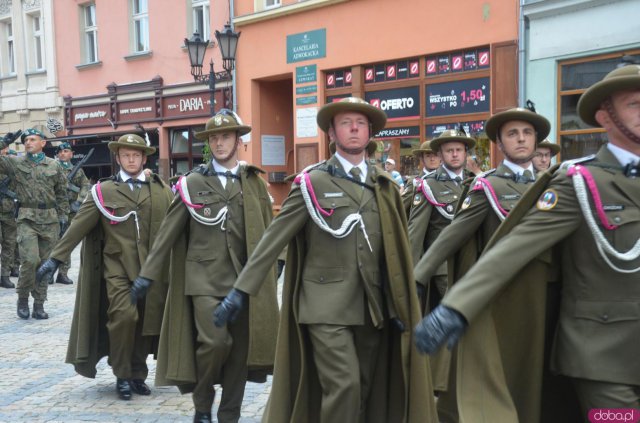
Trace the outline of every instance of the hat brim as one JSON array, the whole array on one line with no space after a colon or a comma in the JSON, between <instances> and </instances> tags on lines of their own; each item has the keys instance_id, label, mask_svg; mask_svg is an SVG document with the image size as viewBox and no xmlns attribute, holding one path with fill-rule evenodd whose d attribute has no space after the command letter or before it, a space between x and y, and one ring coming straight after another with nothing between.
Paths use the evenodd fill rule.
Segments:
<instances>
[{"instance_id":1,"label":"hat brim","mask_svg":"<svg viewBox=\"0 0 640 423\"><path fill-rule=\"evenodd\" d=\"M544 140L549 135L550 129L550 122L543 116L527 110L521 109L523 110L509 110L497 114L488 119L485 125L485 132L490 139L492 141L496 142L498 132L500 129L506 122L519 120L531 123L536 131L536 140L538 143Z\"/></svg>"},{"instance_id":2,"label":"hat brim","mask_svg":"<svg viewBox=\"0 0 640 423\"><path fill-rule=\"evenodd\" d=\"M209 136L216 133L229 132L237 132L241 136L245 135L251 132L251 127L246 125L238 125L240 126L235 126L219 127L195 133L194 135L196 139L205 141L208 140Z\"/></svg>"},{"instance_id":3,"label":"hat brim","mask_svg":"<svg viewBox=\"0 0 640 423\"><path fill-rule=\"evenodd\" d=\"M580 98L577 105L577 110L580 117L584 122L592 126L597 127L601 126L595 118L596 112L600 109L603 102L612 94L618 91L627 90L640 90L640 80L637 74L636 75L622 76L600 81L593 85L584 92Z\"/></svg>"},{"instance_id":4,"label":"hat brim","mask_svg":"<svg viewBox=\"0 0 640 423\"><path fill-rule=\"evenodd\" d=\"M412 150L412 152L413 155L418 156L422 154L429 154L427 153L435 154L435 152L433 150L429 149L416 149Z\"/></svg>"},{"instance_id":5,"label":"hat brim","mask_svg":"<svg viewBox=\"0 0 640 423\"><path fill-rule=\"evenodd\" d=\"M537 145L537 148L548 148L551 152L551 156L553 157L557 155L560 152L561 148L558 144L549 142L550 143L541 143Z\"/></svg>"},{"instance_id":6,"label":"hat brim","mask_svg":"<svg viewBox=\"0 0 640 423\"><path fill-rule=\"evenodd\" d=\"M385 127L387 119L385 112L367 103L339 102L336 102L327 104L321 108L317 115L317 124L326 134L331 125L332 118L337 114L343 112L356 112L361 113L368 117L372 128L372 133L369 135L372 137Z\"/></svg>"},{"instance_id":7,"label":"hat brim","mask_svg":"<svg viewBox=\"0 0 640 423\"><path fill-rule=\"evenodd\" d=\"M366 151L368 156L370 156L374 155L377 150L377 142L373 141L369 141L369 142L366 147ZM336 152L336 145L335 141L331 141L329 145L329 150L331 155L335 154Z\"/></svg>"},{"instance_id":8,"label":"hat brim","mask_svg":"<svg viewBox=\"0 0 640 423\"><path fill-rule=\"evenodd\" d=\"M431 144L430 145L434 152L438 152L441 146L446 143L453 142L460 142L465 144L468 150L474 148L477 142L472 138L468 137L454 136L448 137L442 137L436 138L431 140Z\"/></svg>"},{"instance_id":9,"label":"hat brim","mask_svg":"<svg viewBox=\"0 0 640 423\"><path fill-rule=\"evenodd\" d=\"M108 147L111 152L116 153L122 147L134 149L142 150L146 156L152 155L156 152L156 148L148 146L141 146L136 144L128 143L120 143L116 141L112 141L108 143Z\"/></svg>"}]
</instances>

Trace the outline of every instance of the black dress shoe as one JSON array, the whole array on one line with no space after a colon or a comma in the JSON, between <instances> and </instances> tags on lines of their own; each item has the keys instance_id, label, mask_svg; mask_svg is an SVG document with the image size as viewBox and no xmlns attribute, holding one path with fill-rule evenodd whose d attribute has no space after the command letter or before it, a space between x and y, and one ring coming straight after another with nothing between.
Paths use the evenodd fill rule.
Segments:
<instances>
[{"instance_id":1,"label":"black dress shoe","mask_svg":"<svg viewBox=\"0 0 640 423\"><path fill-rule=\"evenodd\" d=\"M0 279L0 287L5 288L15 288L15 286L11 281L9 277L10 276L1 276Z\"/></svg>"},{"instance_id":2,"label":"black dress shoe","mask_svg":"<svg viewBox=\"0 0 640 423\"><path fill-rule=\"evenodd\" d=\"M67 275L65 275L58 273L57 277L55 282L61 284L70 285L74 283Z\"/></svg>"},{"instance_id":3,"label":"black dress shoe","mask_svg":"<svg viewBox=\"0 0 640 423\"><path fill-rule=\"evenodd\" d=\"M135 393L139 395L150 395L151 392L149 388L146 384L144 380L138 379L132 379L130 382L131 390Z\"/></svg>"},{"instance_id":4,"label":"black dress shoe","mask_svg":"<svg viewBox=\"0 0 640 423\"><path fill-rule=\"evenodd\" d=\"M19 277L19 270L17 269L13 269L10 274L11 277Z\"/></svg>"},{"instance_id":5,"label":"black dress shoe","mask_svg":"<svg viewBox=\"0 0 640 423\"><path fill-rule=\"evenodd\" d=\"M17 316L23 319L29 319L30 312L29 307L29 298L18 298L17 307Z\"/></svg>"},{"instance_id":6,"label":"black dress shoe","mask_svg":"<svg viewBox=\"0 0 640 423\"><path fill-rule=\"evenodd\" d=\"M128 380L124 379L117 378L116 387L116 389L118 393L120 399L126 400L130 400L131 398L131 388L130 384Z\"/></svg>"},{"instance_id":7,"label":"black dress shoe","mask_svg":"<svg viewBox=\"0 0 640 423\"><path fill-rule=\"evenodd\" d=\"M197 411L195 411L194 419L193 422L196 423L210 423L212 422L211 417L211 413L205 413Z\"/></svg>"}]
</instances>

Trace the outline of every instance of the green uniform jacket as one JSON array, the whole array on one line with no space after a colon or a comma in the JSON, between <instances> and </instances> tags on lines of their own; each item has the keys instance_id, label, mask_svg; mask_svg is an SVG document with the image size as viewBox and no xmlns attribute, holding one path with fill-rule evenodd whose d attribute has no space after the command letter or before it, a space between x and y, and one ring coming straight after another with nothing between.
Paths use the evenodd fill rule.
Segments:
<instances>
[{"instance_id":1,"label":"green uniform jacket","mask_svg":"<svg viewBox=\"0 0 640 423\"><path fill-rule=\"evenodd\" d=\"M74 365L76 372L86 377L95 378L97 361L109 353L108 333L106 329L107 311L106 283L103 278L104 272L114 272L125 275L132 281L136 278L159 229L172 197L171 191L161 180L158 175L151 175L148 191L144 187L137 201L132 197L132 192L127 183L112 179L101 182L104 205L117 216L122 216L150 200L150 214L139 214L140 240L136 241L136 226L133 216L121 223L113 224L99 211L91 195L86 198L70 226L51 253L52 258L65 262L77 244L83 240L80 272L78 280L75 305L67 353L66 362ZM151 287L146 297L143 330L143 336L157 336L160 332L161 322L168 283L164 277ZM167 264L164 274L169 273Z\"/></svg>"},{"instance_id":2,"label":"green uniform jacket","mask_svg":"<svg viewBox=\"0 0 640 423\"><path fill-rule=\"evenodd\" d=\"M593 380L640 386L640 346L637 341L640 300L638 273L620 273L613 270L602 258L578 202L572 179L562 170L545 174L496 234L480 261L446 296L443 303L461 312L471 324L460 344L459 387L461 422L487 421L556 422L577 421L579 409L570 394L556 394L560 401L548 398L547 365L556 374ZM626 252L638 241L640 233L640 186L638 179L625 176L618 162L605 145L594 159L578 164L590 170L599 192L607 222L618 228L605 230L596 214L592 194L586 194L598 228L617 251ZM547 306L549 299L548 266L555 257L560 265L562 289L558 314ZM547 339L552 338L550 364L543 360L545 328L551 326ZM481 375L470 365L483 355L492 367ZM625 262L610 258L614 265L626 269L638 269L640 259ZM471 399L473 390L485 392L481 400Z\"/></svg>"},{"instance_id":3,"label":"green uniform jacket","mask_svg":"<svg viewBox=\"0 0 640 423\"><path fill-rule=\"evenodd\" d=\"M85 198L89 191L91 185L83 170L79 169L75 175L72 181L68 181L68 185L71 184L80 189L77 192L72 189L68 189L68 194L69 204L73 203L74 201L78 201L82 202ZM67 168L63 165L60 165L63 167L65 174L65 178L69 175L73 169L73 166Z\"/></svg>"},{"instance_id":4,"label":"green uniform jacket","mask_svg":"<svg viewBox=\"0 0 640 423\"><path fill-rule=\"evenodd\" d=\"M154 280L163 276L162 266L171 251L171 269L169 287L160 340L156 373L156 385L177 385L182 393L190 392L197 380L195 362L196 332L190 295L206 295L224 297L232 287L238 273L257 244L272 218L272 207L265 183L259 175L264 172L257 167L242 165L239 170L240 183L235 183L230 198L241 195L240 201L228 203L229 208L238 203L243 210L229 209L228 219L243 218L244 233L231 238L244 241L244 245L233 245L233 240L227 245L212 245L220 236L210 232L220 230L219 226L208 227L194 220L177 194L162 225L164 229L159 235L141 271L141 276ZM249 381L254 371L271 372L273 366L277 333L278 311L275 269L271 267L263 276L264 282L260 292L249 300L249 346L248 363L250 374ZM218 201L226 194L216 194L212 191L224 190L215 175L207 177L197 171L186 176L192 203L205 205L196 211L199 215L213 218L224 204ZM228 225L227 231L232 229L241 225Z\"/></svg>"},{"instance_id":5,"label":"green uniform jacket","mask_svg":"<svg viewBox=\"0 0 640 423\"><path fill-rule=\"evenodd\" d=\"M358 269L356 261L366 260L368 248L358 227L348 237L355 237L355 251L345 251L341 245L354 246L351 242L345 244L319 229L308 213L299 187L294 186L279 214L267 230L236 283L235 287L252 294L258 289L259 274L274 262L284 246L289 243L273 384L270 399L263 418L264 422L316 422L319 418L321 390L310 355L311 347L304 323L363 324L363 313L371 311L374 324L385 325L383 345L377 367L367 411L368 422L433 422L437 421L427 359L419 354L413 345L412 329L421 317L412 270L411 256L406 231L406 219L397 187L385 172L371 165L366 181L374 187L374 195L365 188L364 195L373 195L362 207L379 213L380 228L368 227L367 231L373 245L383 245L380 261L361 268L361 276L347 275L351 267ZM350 198L360 187L322 171L312 171L310 175L314 190L322 207L334 209L338 221L328 220L333 228L343 220ZM381 316L397 316L408 330L401 332L387 322L380 320L378 299L365 285L381 280L385 287L387 312ZM326 164L342 169L336 158L332 157ZM370 305L362 302L365 289ZM301 293L304 282L306 294Z\"/></svg>"}]
</instances>

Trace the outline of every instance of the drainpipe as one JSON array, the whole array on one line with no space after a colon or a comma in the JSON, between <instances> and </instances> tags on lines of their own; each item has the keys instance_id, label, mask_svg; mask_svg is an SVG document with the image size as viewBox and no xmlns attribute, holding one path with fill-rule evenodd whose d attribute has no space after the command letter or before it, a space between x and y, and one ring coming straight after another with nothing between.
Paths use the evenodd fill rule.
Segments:
<instances>
[{"instance_id":1,"label":"drainpipe","mask_svg":"<svg viewBox=\"0 0 640 423\"><path fill-rule=\"evenodd\" d=\"M234 112L237 112L237 105L236 101L237 97L236 74L235 66L232 72L232 100L233 98L232 108ZM229 19L230 25L232 30L235 31L235 28L233 20L234 14L234 0L229 0Z\"/></svg>"},{"instance_id":2,"label":"drainpipe","mask_svg":"<svg viewBox=\"0 0 640 423\"><path fill-rule=\"evenodd\" d=\"M520 107L524 107L526 99L525 94L525 72L526 50L525 43L526 25L524 13L524 5L526 0L519 0L519 31L518 44L518 104Z\"/></svg>"}]
</instances>

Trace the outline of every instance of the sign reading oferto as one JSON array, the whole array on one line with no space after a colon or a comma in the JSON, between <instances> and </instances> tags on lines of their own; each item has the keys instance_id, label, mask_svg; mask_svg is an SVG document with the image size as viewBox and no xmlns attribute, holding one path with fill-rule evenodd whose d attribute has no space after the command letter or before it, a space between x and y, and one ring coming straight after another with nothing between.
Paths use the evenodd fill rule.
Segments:
<instances>
[{"instance_id":1,"label":"sign reading oferto","mask_svg":"<svg viewBox=\"0 0 640 423\"><path fill-rule=\"evenodd\" d=\"M326 57L326 29L317 29L319 30L308 31L303 33L288 35L286 43L287 53L287 63L293 63L307 60L311 60Z\"/></svg>"},{"instance_id":2,"label":"sign reading oferto","mask_svg":"<svg viewBox=\"0 0 640 423\"><path fill-rule=\"evenodd\" d=\"M302 84L312 82L317 82L317 65L308 65L304 66L296 67L296 84Z\"/></svg>"}]
</instances>

